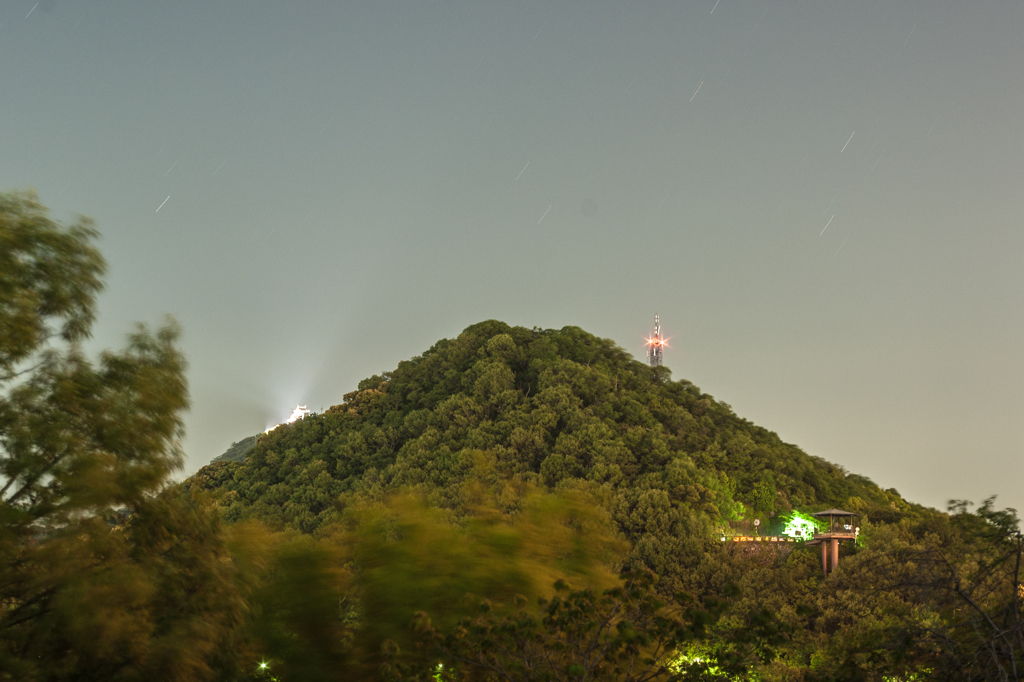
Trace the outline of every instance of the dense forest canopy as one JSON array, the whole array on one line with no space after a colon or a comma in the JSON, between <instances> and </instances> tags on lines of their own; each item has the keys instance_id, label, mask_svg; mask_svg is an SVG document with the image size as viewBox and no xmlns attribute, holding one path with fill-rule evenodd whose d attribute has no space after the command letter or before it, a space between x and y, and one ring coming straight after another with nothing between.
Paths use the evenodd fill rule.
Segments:
<instances>
[{"instance_id":1,"label":"dense forest canopy","mask_svg":"<svg viewBox=\"0 0 1024 682\"><path fill-rule=\"evenodd\" d=\"M646 531L640 518L630 523L628 510L639 506L668 513L679 510L715 525L758 518L765 524L793 509L814 511L841 506L871 519L892 521L911 506L894 490L883 490L870 481L783 442L776 434L749 422L686 380L672 381L666 367L653 368L637 361L615 344L574 327L553 330L527 329L489 321L471 326L455 339L440 341L421 356L399 364L396 370L366 379L337 406L261 436L242 462L217 461L192 479L201 486L226 493L220 500L229 519L260 518L309 533L333 520L350 501L409 487L421 490L440 507L463 513L456 490L486 467L493 477L545 487L586 489L614 498L622 529L632 535ZM238 459L231 450L218 460Z\"/></svg>"}]
</instances>

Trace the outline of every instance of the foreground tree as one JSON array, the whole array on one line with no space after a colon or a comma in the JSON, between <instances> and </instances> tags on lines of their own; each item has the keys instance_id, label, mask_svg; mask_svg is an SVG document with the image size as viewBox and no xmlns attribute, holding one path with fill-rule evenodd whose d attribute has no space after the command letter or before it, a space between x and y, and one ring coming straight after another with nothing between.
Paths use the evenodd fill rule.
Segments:
<instances>
[{"instance_id":1,"label":"foreground tree","mask_svg":"<svg viewBox=\"0 0 1024 682\"><path fill-rule=\"evenodd\" d=\"M670 611L651 589L655 579L648 573L624 573L622 585L598 593L590 589L572 590L562 581L556 582L556 594L549 600L541 599L539 614L529 609L525 599L518 599L516 612L502 614L502 609L484 600L478 616L464 619L446 633L435 627L426 613L418 614L415 625L422 647L433 656L430 663L403 664L401 651L394 645L385 648L392 660L381 669L386 679L405 682L436 680L498 680L660 682L699 678L712 673L716 667L684 655L687 647L704 639L707 626L718 618L726 602L716 602L708 610L694 605ZM684 605L690 601L681 594L676 599Z\"/></svg>"},{"instance_id":2,"label":"foreground tree","mask_svg":"<svg viewBox=\"0 0 1024 682\"><path fill-rule=\"evenodd\" d=\"M916 571L895 585L908 595L929 602L937 617L911 620L903 631L908 650L916 654L925 653L933 676L940 679L1017 681L1024 675L1024 588L1021 583L1024 569L1024 539L1015 509L994 509L995 497L987 499L974 513L969 512L970 503L963 501L950 502L951 522L956 532L948 543L930 543L903 553L902 559L911 559Z\"/></svg>"},{"instance_id":3,"label":"foreground tree","mask_svg":"<svg viewBox=\"0 0 1024 682\"><path fill-rule=\"evenodd\" d=\"M846 562L819 596L816 618L841 636L819 641L809 680L851 680L880 678L982 681L1015 681L1024 677L1024 589L1021 585L1024 562L1024 541L1014 509L997 510L991 497L972 513L965 501L950 502L950 516L928 520L917 525L903 524L872 531L867 548Z\"/></svg>"},{"instance_id":4,"label":"foreground tree","mask_svg":"<svg viewBox=\"0 0 1024 682\"><path fill-rule=\"evenodd\" d=\"M184 358L175 346L179 331L172 323L153 334L141 326L121 353L105 352L95 366L78 347L90 334L106 262L92 243L98 234L86 218L66 227L52 221L33 193L0 194L0 679L202 679L212 677L221 646L242 611L232 585L219 523L208 508L167 488L170 474L182 467L182 414L189 404Z\"/></svg>"}]
</instances>

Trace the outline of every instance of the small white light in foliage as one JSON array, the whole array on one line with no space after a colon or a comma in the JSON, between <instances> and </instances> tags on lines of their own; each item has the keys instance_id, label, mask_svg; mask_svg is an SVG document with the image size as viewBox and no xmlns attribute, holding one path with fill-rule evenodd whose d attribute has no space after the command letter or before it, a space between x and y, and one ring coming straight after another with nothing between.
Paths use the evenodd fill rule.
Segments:
<instances>
[{"instance_id":1,"label":"small white light in foliage","mask_svg":"<svg viewBox=\"0 0 1024 682\"><path fill-rule=\"evenodd\" d=\"M289 424L303 418L311 412L305 405L297 405L287 420L281 424L276 425L266 430L265 433L268 433L283 424Z\"/></svg>"}]
</instances>

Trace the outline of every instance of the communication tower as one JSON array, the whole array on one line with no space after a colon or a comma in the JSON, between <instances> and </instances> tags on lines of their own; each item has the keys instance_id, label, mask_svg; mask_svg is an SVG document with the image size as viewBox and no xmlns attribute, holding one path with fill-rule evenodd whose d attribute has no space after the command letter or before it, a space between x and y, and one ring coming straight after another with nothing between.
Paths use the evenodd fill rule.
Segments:
<instances>
[{"instance_id":1,"label":"communication tower","mask_svg":"<svg viewBox=\"0 0 1024 682\"><path fill-rule=\"evenodd\" d=\"M654 330L652 336L646 340L647 346L647 356L650 366L655 367L662 366L663 362L663 350L666 344L661 331L659 317L656 313L654 320Z\"/></svg>"}]
</instances>

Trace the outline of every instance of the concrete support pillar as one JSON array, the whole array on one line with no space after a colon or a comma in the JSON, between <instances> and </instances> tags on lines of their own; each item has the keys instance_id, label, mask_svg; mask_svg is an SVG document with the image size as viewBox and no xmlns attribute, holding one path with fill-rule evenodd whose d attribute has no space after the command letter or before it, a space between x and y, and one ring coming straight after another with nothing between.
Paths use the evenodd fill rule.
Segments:
<instances>
[{"instance_id":1,"label":"concrete support pillar","mask_svg":"<svg viewBox=\"0 0 1024 682\"><path fill-rule=\"evenodd\" d=\"M839 561L839 540L836 538L832 538L830 541L831 547L832 565L833 572L838 565Z\"/></svg>"},{"instance_id":2,"label":"concrete support pillar","mask_svg":"<svg viewBox=\"0 0 1024 682\"><path fill-rule=\"evenodd\" d=\"M822 567L824 576L827 577L828 573L828 546L827 542L823 541L821 542L822 556Z\"/></svg>"}]
</instances>

